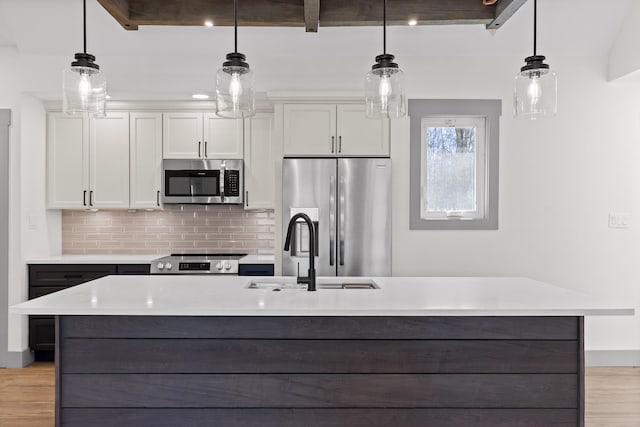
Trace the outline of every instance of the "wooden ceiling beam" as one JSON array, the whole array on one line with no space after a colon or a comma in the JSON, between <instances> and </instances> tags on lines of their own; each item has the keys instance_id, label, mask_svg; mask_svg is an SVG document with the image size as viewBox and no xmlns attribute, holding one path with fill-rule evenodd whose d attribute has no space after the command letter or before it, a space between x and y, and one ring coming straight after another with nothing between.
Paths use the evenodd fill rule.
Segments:
<instances>
[{"instance_id":1,"label":"wooden ceiling beam","mask_svg":"<svg viewBox=\"0 0 640 427\"><path fill-rule=\"evenodd\" d=\"M125 29L130 30L137 30L139 26L130 21L129 16L130 4L130 0L98 0L99 4L101 4Z\"/></svg>"},{"instance_id":2,"label":"wooden ceiling beam","mask_svg":"<svg viewBox=\"0 0 640 427\"><path fill-rule=\"evenodd\" d=\"M410 19L417 19L418 25L449 24L487 24L493 20L495 6L484 6L481 0L388 0L387 7L387 25L406 25ZM320 15L321 26L347 26L382 25L383 17L383 0L323 0Z\"/></svg>"},{"instance_id":3,"label":"wooden ceiling beam","mask_svg":"<svg viewBox=\"0 0 640 427\"><path fill-rule=\"evenodd\" d=\"M487 25L487 29L491 30L495 30L501 28L508 19L512 16L525 4L527 0L500 0L496 5L494 19Z\"/></svg>"},{"instance_id":4,"label":"wooden ceiling beam","mask_svg":"<svg viewBox=\"0 0 640 427\"><path fill-rule=\"evenodd\" d=\"M318 30L320 14L320 0L304 0L304 10L305 28L306 32L317 32Z\"/></svg>"},{"instance_id":5,"label":"wooden ceiling beam","mask_svg":"<svg viewBox=\"0 0 640 427\"><path fill-rule=\"evenodd\" d=\"M266 26L305 27L306 31L316 32L319 26L369 26L382 24L382 0L290 0L240 0L238 4L238 22L240 26ZM169 25L202 26L206 20L212 20L215 26L233 26L233 2L228 0L97 0L125 29L132 30L137 29L139 25ZM481 0L388 0L387 21L388 25L406 25L411 18L417 20L419 25L442 24L482 24L490 28L501 27L527 0L500 0L495 4L488 6L483 5Z\"/></svg>"}]
</instances>

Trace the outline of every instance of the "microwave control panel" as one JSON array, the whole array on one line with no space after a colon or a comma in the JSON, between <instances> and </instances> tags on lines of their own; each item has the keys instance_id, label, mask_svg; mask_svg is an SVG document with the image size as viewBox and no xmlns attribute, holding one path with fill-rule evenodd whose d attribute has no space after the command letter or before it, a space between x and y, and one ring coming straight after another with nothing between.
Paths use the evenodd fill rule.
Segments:
<instances>
[{"instance_id":1,"label":"microwave control panel","mask_svg":"<svg viewBox=\"0 0 640 427\"><path fill-rule=\"evenodd\" d=\"M240 170L227 170L224 175L224 179L225 197L240 197Z\"/></svg>"}]
</instances>

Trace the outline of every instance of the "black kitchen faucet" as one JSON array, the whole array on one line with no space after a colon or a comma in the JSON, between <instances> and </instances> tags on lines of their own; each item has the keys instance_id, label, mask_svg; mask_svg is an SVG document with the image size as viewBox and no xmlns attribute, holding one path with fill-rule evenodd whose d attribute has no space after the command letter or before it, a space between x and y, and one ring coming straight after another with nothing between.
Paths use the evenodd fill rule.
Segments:
<instances>
[{"instance_id":1,"label":"black kitchen faucet","mask_svg":"<svg viewBox=\"0 0 640 427\"><path fill-rule=\"evenodd\" d=\"M290 219L284 245L284 250L287 251L290 249L290 243L293 229L298 219L304 220L309 229L309 265L308 276L306 277L297 276L297 283L304 283L308 284L307 291L316 291L315 251L315 228L313 223L309 216L303 213L297 213Z\"/></svg>"}]
</instances>

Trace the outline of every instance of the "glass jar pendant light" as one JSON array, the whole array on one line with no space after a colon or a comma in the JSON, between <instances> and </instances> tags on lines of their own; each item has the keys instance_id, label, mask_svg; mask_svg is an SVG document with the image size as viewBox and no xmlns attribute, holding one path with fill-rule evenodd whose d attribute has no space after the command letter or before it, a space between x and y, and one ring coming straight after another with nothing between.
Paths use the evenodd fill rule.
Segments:
<instances>
[{"instance_id":1,"label":"glass jar pendant light","mask_svg":"<svg viewBox=\"0 0 640 427\"><path fill-rule=\"evenodd\" d=\"M407 115L406 97L404 91L404 74L397 63L393 62L394 56L386 52L386 14L387 0L383 0L384 4L383 11L383 54L376 56L375 63L365 77L365 90L366 116L369 118L399 118Z\"/></svg>"},{"instance_id":2,"label":"glass jar pendant light","mask_svg":"<svg viewBox=\"0 0 640 427\"><path fill-rule=\"evenodd\" d=\"M534 37L533 56L525 58L526 65L522 67L515 79L514 106L515 118L536 120L535 119L552 117L557 114L557 77L555 72L550 69L549 65L544 63L546 57L541 55L537 55L537 0L534 0Z\"/></svg>"},{"instance_id":3,"label":"glass jar pendant light","mask_svg":"<svg viewBox=\"0 0 640 427\"><path fill-rule=\"evenodd\" d=\"M83 0L83 22L84 48L83 53L77 53L74 55L75 61L71 62L71 67L63 70L63 111L68 114L90 113L96 116L105 116L107 88L106 79L99 67L95 62L95 56L86 52L86 0Z\"/></svg>"},{"instance_id":4,"label":"glass jar pendant light","mask_svg":"<svg viewBox=\"0 0 640 427\"><path fill-rule=\"evenodd\" d=\"M255 115L255 106L254 77L244 54L237 52L237 0L234 0L234 52L227 54L226 57L227 61L223 63L222 68L217 71L216 80L216 103L217 115L226 118L236 118L251 117Z\"/></svg>"}]
</instances>

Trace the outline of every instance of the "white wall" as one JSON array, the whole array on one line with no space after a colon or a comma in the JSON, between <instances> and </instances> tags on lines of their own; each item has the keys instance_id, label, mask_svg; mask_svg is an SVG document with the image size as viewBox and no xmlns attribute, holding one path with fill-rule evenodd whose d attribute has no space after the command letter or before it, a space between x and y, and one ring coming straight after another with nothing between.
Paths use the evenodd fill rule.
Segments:
<instances>
[{"instance_id":1,"label":"white wall","mask_svg":"<svg viewBox=\"0 0 640 427\"><path fill-rule=\"evenodd\" d=\"M29 85L24 77L22 60L13 47L0 47L0 108L12 108L12 121L10 147L10 195L9 218L10 223L9 238L9 280L8 299L9 305L24 301L27 297L25 256L41 256L58 254L60 250L60 212L45 211L45 146L46 130L45 113L42 102L27 93ZM28 347L27 334L27 316L8 315L8 351L17 354L9 360L19 363L20 357L19 353ZM37 225L37 229L29 228L29 215Z\"/></svg>"},{"instance_id":2,"label":"white wall","mask_svg":"<svg viewBox=\"0 0 640 427\"><path fill-rule=\"evenodd\" d=\"M624 301L640 312L640 250L640 176L635 165L640 159L640 86L606 83L606 58L552 58L552 65L559 75L559 115L552 121L524 122L514 120L511 112L512 78L519 64L511 60L471 61L461 58L425 60L402 60L410 79L408 93L410 98L503 98L500 143L500 229L495 231L412 231L408 230L409 171L408 121L394 123L392 130L392 156L394 163L394 178L393 265L395 275L450 275L527 276L554 284ZM586 324L586 349L591 350L640 350L640 316L621 318L588 318ZM636 226L627 230L608 229L609 211L632 213ZM428 78L419 79L420 70L429 68Z\"/></svg>"},{"instance_id":3,"label":"white wall","mask_svg":"<svg viewBox=\"0 0 640 427\"><path fill-rule=\"evenodd\" d=\"M625 76L636 73L640 70L640 2L635 1L631 4L631 8L623 23L612 47L610 52L608 76L610 80L615 80Z\"/></svg>"}]
</instances>

